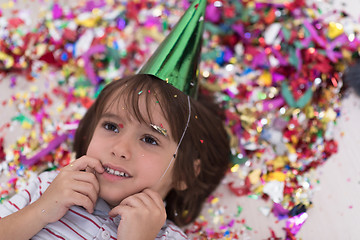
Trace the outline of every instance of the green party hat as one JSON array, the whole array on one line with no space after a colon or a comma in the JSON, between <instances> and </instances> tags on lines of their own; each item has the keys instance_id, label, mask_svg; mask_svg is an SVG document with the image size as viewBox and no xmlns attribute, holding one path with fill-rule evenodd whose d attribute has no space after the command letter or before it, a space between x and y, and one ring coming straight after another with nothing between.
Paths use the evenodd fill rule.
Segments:
<instances>
[{"instance_id":1,"label":"green party hat","mask_svg":"<svg viewBox=\"0 0 360 240\"><path fill-rule=\"evenodd\" d=\"M197 79L198 73L197 69L199 65L203 31L204 27L204 17L206 6L206 0L195 0L187 10L169 34L158 47L151 57L141 69L138 73L152 74L171 84L189 96L196 97L198 88L198 83Z\"/></svg>"}]
</instances>

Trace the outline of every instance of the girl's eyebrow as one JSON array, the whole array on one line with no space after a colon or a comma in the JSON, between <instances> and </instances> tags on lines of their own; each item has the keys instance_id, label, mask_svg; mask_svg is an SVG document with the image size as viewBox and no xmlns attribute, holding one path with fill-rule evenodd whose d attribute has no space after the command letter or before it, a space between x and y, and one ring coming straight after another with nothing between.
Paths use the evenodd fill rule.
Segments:
<instances>
[{"instance_id":1,"label":"girl's eyebrow","mask_svg":"<svg viewBox=\"0 0 360 240\"><path fill-rule=\"evenodd\" d=\"M104 113L103 113L100 118L102 119L105 118L113 118L111 119L121 120L121 118L116 114L108 112Z\"/></svg>"}]
</instances>

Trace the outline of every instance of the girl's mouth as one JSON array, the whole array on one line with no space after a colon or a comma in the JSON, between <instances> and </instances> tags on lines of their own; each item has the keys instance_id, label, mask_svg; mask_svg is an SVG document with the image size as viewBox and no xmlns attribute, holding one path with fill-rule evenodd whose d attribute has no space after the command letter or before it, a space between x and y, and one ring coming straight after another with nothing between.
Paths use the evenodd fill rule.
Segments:
<instances>
[{"instance_id":1,"label":"girl's mouth","mask_svg":"<svg viewBox=\"0 0 360 240\"><path fill-rule=\"evenodd\" d=\"M115 176L128 178L131 177L130 175L124 172L116 170L106 166L107 167L104 167L105 172L109 173L107 174L115 175Z\"/></svg>"}]
</instances>

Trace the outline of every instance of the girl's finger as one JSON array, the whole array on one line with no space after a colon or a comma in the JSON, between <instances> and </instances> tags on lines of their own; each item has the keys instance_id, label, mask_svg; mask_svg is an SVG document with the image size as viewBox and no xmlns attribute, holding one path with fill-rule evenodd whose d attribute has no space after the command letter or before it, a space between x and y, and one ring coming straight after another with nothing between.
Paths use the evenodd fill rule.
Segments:
<instances>
[{"instance_id":1,"label":"girl's finger","mask_svg":"<svg viewBox=\"0 0 360 240\"><path fill-rule=\"evenodd\" d=\"M74 205L75 205L83 207L90 213L92 213L94 211L94 207L95 205L91 199L87 196L83 194L76 192L74 192L73 198L70 203L72 207Z\"/></svg>"},{"instance_id":2,"label":"girl's finger","mask_svg":"<svg viewBox=\"0 0 360 240\"><path fill-rule=\"evenodd\" d=\"M144 208L146 205L138 195L140 194L138 193L139 194L135 194L124 199L120 204L121 205L119 206L124 205L132 207L140 207Z\"/></svg>"},{"instance_id":3,"label":"girl's finger","mask_svg":"<svg viewBox=\"0 0 360 240\"><path fill-rule=\"evenodd\" d=\"M111 217L115 217L119 215L122 216L122 220L124 215L123 213L126 211L132 210L132 207L127 205L119 205L115 207L109 212L109 216Z\"/></svg>"},{"instance_id":4,"label":"girl's finger","mask_svg":"<svg viewBox=\"0 0 360 240\"><path fill-rule=\"evenodd\" d=\"M149 189L144 189L142 193L146 194L151 201L155 203L159 209L165 209L165 207L162 197L158 193L154 191Z\"/></svg>"},{"instance_id":5,"label":"girl's finger","mask_svg":"<svg viewBox=\"0 0 360 240\"><path fill-rule=\"evenodd\" d=\"M96 191L96 193L99 193L100 187L98 181L96 177L93 173L85 172L78 172L72 176L73 179L77 181L86 182L92 184Z\"/></svg>"},{"instance_id":6,"label":"girl's finger","mask_svg":"<svg viewBox=\"0 0 360 240\"><path fill-rule=\"evenodd\" d=\"M93 184L87 182L77 181L77 182L73 184L72 189L76 192L86 196L92 201L93 205L95 205L98 197L98 193L93 185Z\"/></svg>"},{"instance_id":7,"label":"girl's finger","mask_svg":"<svg viewBox=\"0 0 360 240\"><path fill-rule=\"evenodd\" d=\"M68 165L69 169L76 171L86 170L88 167L95 170L95 171L99 173L103 173L104 171L104 169L101 163L98 159L92 158L85 155L86 156L83 156Z\"/></svg>"}]
</instances>

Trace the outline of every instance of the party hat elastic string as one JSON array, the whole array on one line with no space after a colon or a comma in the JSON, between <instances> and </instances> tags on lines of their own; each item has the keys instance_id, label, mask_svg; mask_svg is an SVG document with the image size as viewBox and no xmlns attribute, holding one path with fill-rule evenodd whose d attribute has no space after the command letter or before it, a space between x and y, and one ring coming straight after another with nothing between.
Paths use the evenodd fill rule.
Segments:
<instances>
[{"instance_id":1,"label":"party hat elastic string","mask_svg":"<svg viewBox=\"0 0 360 240\"><path fill-rule=\"evenodd\" d=\"M172 157L172 158L164 172L160 178L158 182L160 182L165 175L168 170L169 169L177 154L179 148L185 135L186 131L187 131L190 120L191 114L191 109L190 98L191 97L187 96L188 104L189 113L186 125L182 135L180 139L176 149Z\"/></svg>"}]
</instances>

